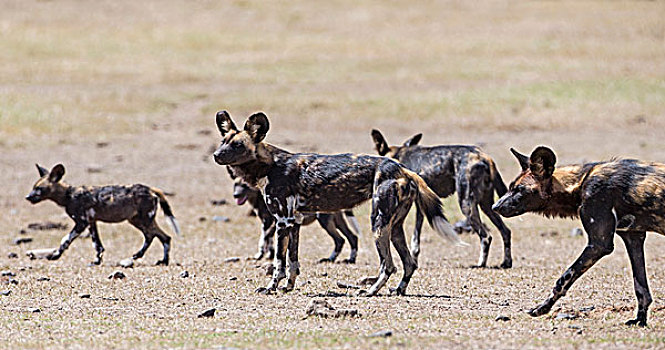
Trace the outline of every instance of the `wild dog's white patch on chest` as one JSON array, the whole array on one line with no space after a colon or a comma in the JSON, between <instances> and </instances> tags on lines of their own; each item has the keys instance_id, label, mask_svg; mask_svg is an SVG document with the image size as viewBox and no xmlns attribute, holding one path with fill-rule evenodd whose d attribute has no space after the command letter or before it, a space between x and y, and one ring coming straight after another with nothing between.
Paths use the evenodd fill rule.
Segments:
<instances>
[{"instance_id":1,"label":"wild dog's white patch on chest","mask_svg":"<svg viewBox=\"0 0 665 350\"><path fill-rule=\"evenodd\" d=\"M265 193L265 189L268 184L269 184L269 181L267 177L263 177L257 180L257 187L264 193Z\"/></svg>"},{"instance_id":2,"label":"wild dog's white patch on chest","mask_svg":"<svg viewBox=\"0 0 665 350\"><path fill-rule=\"evenodd\" d=\"M93 208L89 208L91 209L88 209L86 213L89 219L94 219L95 217L96 212L95 211Z\"/></svg>"}]
</instances>

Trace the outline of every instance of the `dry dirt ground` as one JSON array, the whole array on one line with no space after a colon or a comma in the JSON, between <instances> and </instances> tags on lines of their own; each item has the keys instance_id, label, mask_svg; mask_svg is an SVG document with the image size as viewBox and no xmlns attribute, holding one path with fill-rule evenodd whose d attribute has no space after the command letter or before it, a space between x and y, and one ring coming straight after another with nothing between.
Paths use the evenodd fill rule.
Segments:
<instances>
[{"instance_id":1,"label":"dry dirt ground","mask_svg":"<svg viewBox=\"0 0 665 350\"><path fill-rule=\"evenodd\" d=\"M481 145L496 159L505 181L514 178L518 168L507 149L512 146L528 153L538 143L553 146L562 164L621 156L665 162L665 4L661 2L529 1L248 1L116 1L112 2L7 0L0 3L0 170L0 269L15 273L16 285L1 277L0 290L12 292L0 298L0 348L554 348L665 348L665 238L651 233L647 240L647 268L654 300L647 329L624 327L635 307L630 268L622 243L579 281L548 316L533 319L524 312L547 296L556 279L581 251L586 239L568 235L579 223L527 215L506 221L513 231L514 269L471 269L478 255L477 238L465 235L469 248L452 248L426 228L420 266L405 297L360 298L337 286L337 281L351 282L377 272L378 262L368 224L368 205L356 209L363 230L357 265L315 263L332 249L330 240L317 226L304 227L301 234L301 274L295 292L270 296L257 295L252 291L268 282L259 261L224 262L227 258L253 255L259 226L246 207L210 205L210 199L231 199L231 183L224 169L211 162L211 148L219 141L213 122L215 110L228 109L240 124L252 111L265 110L273 125L266 141L294 151L374 153L368 130L379 127L394 144L422 131L424 144L464 143ZM141 234L127 224L99 225L106 250L103 266L87 267L95 252L89 239L78 239L59 261L28 260L26 250L55 246L67 230L19 232L35 221L72 224L52 202L32 206L23 199L37 177L34 162L50 167L60 161L67 166L66 180L73 184L145 183L176 194L169 198L184 234L174 238L170 267L152 266L162 252L157 242L123 280L108 280L118 261L131 255L142 244ZM314 298L325 298L333 307L357 309L358 317L336 318L304 317L308 305ZM501 262L500 237L494 228L490 265ZM454 197L444 201L451 220L461 219ZM213 318L196 318L209 307L218 309ZM33 242L18 246L11 242L17 237L32 237ZM391 337L368 337L383 329L392 331ZM578 316L572 320L555 318L560 312ZM229 222L213 221L215 215L231 218Z\"/></svg>"}]
</instances>

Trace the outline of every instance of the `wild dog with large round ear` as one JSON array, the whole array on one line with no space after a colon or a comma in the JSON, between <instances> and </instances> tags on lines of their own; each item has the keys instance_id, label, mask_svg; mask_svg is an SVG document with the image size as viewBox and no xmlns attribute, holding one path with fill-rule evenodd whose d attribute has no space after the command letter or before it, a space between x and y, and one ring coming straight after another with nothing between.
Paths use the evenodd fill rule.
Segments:
<instances>
[{"instance_id":1,"label":"wild dog with large round ear","mask_svg":"<svg viewBox=\"0 0 665 350\"><path fill-rule=\"evenodd\" d=\"M218 164L231 166L234 173L252 186L259 187L263 193L268 210L276 218L277 248L275 254L275 270L269 285L258 291L269 293L277 289L279 282L286 277L286 262L287 256L289 261L288 281L285 290L293 290L299 270L298 254L299 230L305 213L333 212L354 207L363 202L373 198L372 222L381 264L380 276L366 294L375 295L383 287L390 275L397 271L390 254L391 241L399 254L404 266L404 275L396 290L396 294L404 294L411 277L417 266L406 245L402 224L413 202L416 201L438 234L459 244L459 238L443 214L441 203L436 195L419 176L389 158L351 154L325 155L306 153L294 154L263 142L269 128L268 118L262 113L256 113L249 117L242 131L235 128L229 113L221 111L216 114L216 123L223 139L213 156ZM387 203L399 203L395 206L376 207Z\"/></svg>"},{"instance_id":2,"label":"wild dog with large round ear","mask_svg":"<svg viewBox=\"0 0 665 350\"><path fill-rule=\"evenodd\" d=\"M161 242L164 249L164 258L157 263L167 265L169 261L170 242L171 238L160 229L155 220L157 205L161 206L175 232L179 234L179 227L163 192L156 188L142 185L122 186L71 186L62 181L66 169L61 163L52 168L50 172L41 166L36 165L40 177L26 198L31 204L36 204L44 200L51 200L66 210L67 214L74 220L75 225L71 232L62 238L60 246L45 257L51 260L59 259L64 252L77 237L88 227L96 252L96 259L91 263L97 265L101 263L104 250L96 225L97 221L114 223L127 220L144 234L145 241L143 247L132 257L136 259L141 258L156 236Z\"/></svg>"},{"instance_id":3,"label":"wild dog with large round ear","mask_svg":"<svg viewBox=\"0 0 665 350\"><path fill-rule=\"evenodd\" d=\"M539 305L528 312L532 316L540 316L548 313L559 298L565 295L574 282L599 260L614 250L614 233L618 234L624 242L631 263L635 292L638 304L637 317L625 323L631 325L646 326L648 308L652 301L645 270L644 243L647 230L665 235L665 221L652 218L662 218L665 214L665 168L665 164L641 162L637 160L625 159L556 167L556 156L550 148L542 146L535 149L528 158L511 148L523 170L510 185L509 190L492 208L506 218L529 212L539 213L549 217L579 217L588 236L588 242L582 253L557 281L549 297Z\"/></svg>"},{"instance_id":4,"label":"wild dog with large round ear","mask_svg":"<svg viewBox=\"0 0 665 350\"><path fill-rule=\"evenodd\" d=\"M378 154L394 158L411 170L419 174L441 198L457 193L460 208L467 220L458 222L455 226L458 231L475 231L478 235L481 247L477 267L486 267L492 238L480 217L480 211L484 212L500 232L504 243L504 258L500 268L512 268L511 239L511 231L503 222L500 216L491 210L495 192L501 197L507 190L492 158L476 146L445 145L426 147L418 146L423 134L417 134L408 139L400 146L390 146L379 130L373 129L371 135ZM418 209L416 215L416 223L411 243L411 251L416 260L420 251L420 235L424 217Z\"/></svg>"}]
</instances>

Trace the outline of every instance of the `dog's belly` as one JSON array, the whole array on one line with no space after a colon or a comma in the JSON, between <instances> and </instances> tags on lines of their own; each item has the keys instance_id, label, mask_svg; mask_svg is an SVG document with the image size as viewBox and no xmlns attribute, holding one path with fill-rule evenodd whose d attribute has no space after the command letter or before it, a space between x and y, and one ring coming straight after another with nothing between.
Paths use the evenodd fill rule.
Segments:
<instances>
[{"instance_id":1,"label":"dog's belly","mask_svg":"<svg viewBox=\"0 0 665 350\"><path fill-rule=\"evenodd\" d=\"M312 195L307 197L299 195L297 199L297 210L304 213L327 212L335 212L340 210L353 208L367 200L371 197L371 191L368 196L365 192L345 193L333 193Z\"/></svg>"},{"instance_id":2,"label":"dog's belly","mask_svg":"<svg viewBox=\"0 0 665 350\"><path fill-rule=\"evenodd\" d=\"M111 203L101 203L88 210L89 219L99 221L115 223L116 222L120 222L131 218L137 215L137 211L135 206L131 200L117 200Z\"/></svg>"}]
</instances>

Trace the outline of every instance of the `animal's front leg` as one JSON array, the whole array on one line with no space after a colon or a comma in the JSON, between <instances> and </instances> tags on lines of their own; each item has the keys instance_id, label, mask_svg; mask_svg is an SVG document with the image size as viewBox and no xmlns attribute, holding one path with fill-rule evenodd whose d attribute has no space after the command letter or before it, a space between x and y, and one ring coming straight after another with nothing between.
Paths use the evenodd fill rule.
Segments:
<instances>
[{"instance_id":1,"label":"animal's front leg","mask_svg":"<svg viewBox=\"0 0 665 350\"><path fill-rule=\"evenodd\" d=\"M94 245L96 252L96 257L94 261L93 260L92 265L97 265L101 264L103 252L105 250L101 242L97 228L96 223L91 221L89 229L91 236L92 241Z\"/></svg>"},{"instance_id":2,"label":"animal's front leg","mask_svg":"<svg viewBox=\"0 0 665 350\"><path fill-rule=\"evenodd\" d=\"M277 246L274 261L274 269L272 278L267 287L257 289L257 293L263 293L268 294L276 290L280 281L286 277L285 267L286 265L286 257L289 241L289 230L284 226L280 227L278 222L278 226L276 230L277 238Z\"/></svg>"},{"instance_id":3,"label":"animal's front leg","mask_svg":"<svg viewBox=\"0 0 665 350\"><path fill-rule=\"evenodd\" d=\"M532 316L537 317L548 313L559 298L564 296L573 283L599 260L613 251L613 238L616 222L614 215L609 209L589 208L581 207L580 214L583 225L588 234L588 243L582 253L578 258L557 281L550 296L542 303L528 312Z\"/></svg>"},{"instance_id":4,"label":"animal's front leg","mask_svg":"<svg viewBox=\"0 0 665 350\"><path fill-rule=\"evenodd\" d=\"M300 225L294 224L290 229L290 234L288 248L289 265L288 280L286 287L283 291L290 291L294 289L297 276L300 274L299 263L298 259L299 247L299 233Z\"/></svg>"},{"instance_id":5,"label":"animal's front leg","mask_svg":"<svg viewBox=\"0 0 665 350\"><path fill-rule=\"evenodd\" d=\"M71 243L85 230L88 225L88 221L76 221L75 226L70 233L62 238L61 243L58 249L51 254L46 257L50 260L55 260L59 259L65 250L67 250Z\"/></svg>"}]
</instances>

